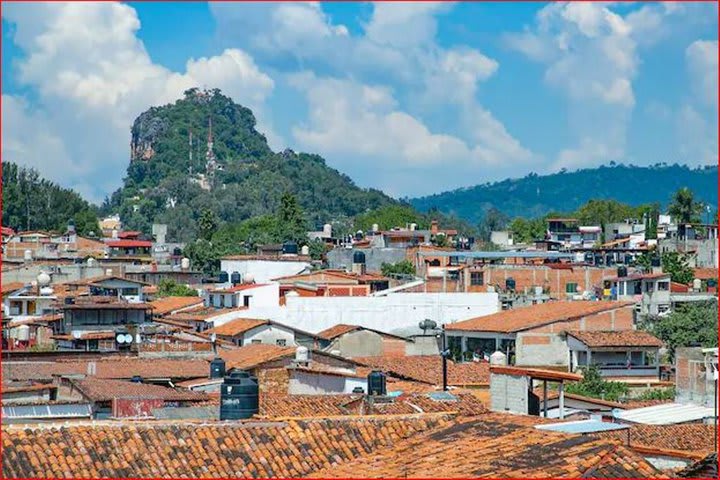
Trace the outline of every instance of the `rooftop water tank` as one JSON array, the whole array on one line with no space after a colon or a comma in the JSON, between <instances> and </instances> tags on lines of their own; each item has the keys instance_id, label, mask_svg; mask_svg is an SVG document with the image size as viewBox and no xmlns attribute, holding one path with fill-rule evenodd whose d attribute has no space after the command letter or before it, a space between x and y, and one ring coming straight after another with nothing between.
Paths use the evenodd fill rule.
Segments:
<instances>
[{"instance_id":1,"label":"rooftop water tank","mask_svg":"<svg viewBox=\"0 0 720 480\"><path fill-rule=\"evenodd\" d=\"M31 261L32 259L32 251L28 249L24 251L24 260L27 261Z\"/></svg>"},{"instance_id":2,"label":"rooftop water tank","mask_svg":"<svg viewBox=\"0 0 720 480\"><path fill-rule=\"evenodd\" d=\"M364 252L357 250L353 252L353 264L365 264L366 262L366 256Z\"/></svg>"},{"instance_id":3,"label":"rooftop water tank","mask_svg":"<svg viewBox=\"0 0 720 480\"><path fill-rule=\"evenodd\" d=\"M30 327L27 325L21 325L16 328L16 334L15 338L19 341L29 341L30 337Z\"/></svg>"},{"instance_id":4,"label":"rooftop water tank","mask_svg":"<svg viewBox=\"0 0 720 480\"><path fill-rule=\"evenodd\" d=\"M506 365L507 363L507 357L503 352L499 351L495 351L494 353L490 355L490 364L493 365Z\"/></svg>"},{"instance_id":5,"label":"rooftop water tank","mask_svg":"<svg viewBox=\"0 0 720 480\"><path fill-rule=\"evenodd\" d=\"M40 288L39 292L41 296L48 296L53 295L54 291L53 288L49 287L50 286L46 286Z\"/></svg>"},{"instance_id":6,"label":"rooftop water tank","mask_svg":"<svg viewBox=\"0 0 720 480\"><path fill-rule=\"evenodd\" d=\"M309 350L307 347L303 346L299 346L296 350L295 361L299 363L305 363L309 361Z\"/></svg>"},{"instance_id":7,"label":"rooftop water tank","mask_svg":"<svg viewBox=\"0 0 720 480\"><path fill-rule=\"evenodd\" d=\"M625 266L619 266L617 269L617 277L622 278L627 277L628 273L627 267Z\"/></svg>"},{"instance_id":8,"label":"rooftop water tank","mask_svg":"<svg viewBox=\"0 0 720 480\"><path fill-rule=\"evenodd\" d=\"M190 267L190 259L186 257L181 259L181 268L184 270L188 270Z\"/></svg>"},{"instance_id":9,"label":"rooftop water tank","mask_svg":"<svg viewBox=\"0 0 720 480\"><path fill-rule=\"evenodd\" d=\"M372 231L374 232L378 232L379 230L379 225L377 223L373 223L375 224L372 224Z\"/></svg>"},{"instance_id":10,"label":"rooftop water tank","mask_svg":"<svg viewBox=\"0 0 720 480\"><path fill-rule=\"evenodd\" d=\"M303 256L307 256L310 254L309 247L310 246L304 245L301 248L301 253Z\"/></svg>"},{"instance_id":11,"label":"rooftop water tank","mask_svg":"<svg viewBox=\"0 0 720 480\"><path fill-rule=\"evenodd\" d=\"M701 279L695 278L697 279L694 279L692 284L693 286L693 290L697 292L699 292L700 291L702 287L702 283Z\"/></svg>"},{"instance_id":12,"label":"rooftop water tank","mask_svg":"<svg viewBox=\"0 0 720 480\"><path fill-rule=\"evenodd\" d=\"M508 277L505 281L505 286L506 290L515 291L516 286L516 282L515 281L512 277Z\"/></svg>"},{"instance_id":13,"label":"rooftop water tank","mask_svg":"<svg viewBox=\"0 0 720 480\"><path fill-rule=\"evenodd\" d=\"M358 230L355 234L355 240L362 240L364 236L363 232L360 230Z\"/></svg>"},{"instance_id":14,"label":"rooftop water tank","mask_svg":"<svg viewBox=\"0 0 720 480\"><path fill-rule=\"evenodd\" d=\"M247 283L254 283L255 281L254 275L251 273L246 273L244 276L244 282Z\"/></svg>"},{"instance_id":15,"label":"rooftop water tank","mask_svg":"<svg viewBox=\"0 0 720 480\"><path fill-rule=\"evenodd\" d=\"M222 271L219 275L219 283L227 283L229 280L229 276L227 272Z\"/></svg>"},{"instance_id":16,"label":"rooftop water tank","mask_svg":"<svg viewBox=\"0 0 720 480\"><path fill-rule=\"evenodd\" d=\"M210 366L210 378L223 378L225 375L225 369L226 365L224 359L217 357L211 361Z\"/></svg>"},{"instance_id":17,"label":"rooftop water tank","mask_svg":"<svg viewBox=\"0 0 720 480\"><path fill-rule=\"evenodd\" d=\"M179 248L177 247L173 249L173 254L174 256L178 256L182 255L182 250Z\"/></svg>"},{"instance_id":18,"label":"rooftop water tank","mask_svg":"<svg viewBox=\"0 0 720 480\"><path fill-rule=\"evenodd\" d=\"M368 385L368 393L371 395L376 395L383 396L387 394L386 387L386 376L382 371L374 370L369 374L367 379Z\"/></svg>"},{"instance_id":19,"label":"rooftop water tank","mask_svg":"<svg viewBox=\"0 0 720 480\"><path fill-rule=\"evenodd\" d=\"M87 267L93 268L96 264L96 260L93 258L91 257L87 259L86 263Z\"/></svg>"},{"instance_id":20,"label":"rooftop water tank","mask_svg":"<svg viewBox=\"0 0 720 480\"><path fill-rule=\"evenodd\" d=\"M332 225L330 224L325 224L323 227L323 235L326 237L330 237L332 234Z\"/></svg>"},{"instance_id":21,"label":"rooftop water tank","mask_svg":"<svg viewBox=\"0 0 720 480\"><path fill-rule=\"evenodd\" d=\"M112 276L113 274L113 270L111 269L106 269L105 271L105 275L108 276Z\"/></svg>"},{"instance_id":22,"label":"rooftop water tank","mask_svg":"<svg viewBox=\"0 0 720 480\"><path fill-rule=\"evenodd\" d=\"M257 380L246 371L237 370L224 377L224 379L221 389L220 420L236 420L250 418L259 412L259 388Z\"/></svg>"},{"instance_id":23,"label":"rooftop water tank","mask_svg":"<svg viewBox=\"0 0 720 480\"><path fill-rule=\"evenodd\" d=\"M242 278L239 272L233 272L230 276L230 282L234 285L236 285L242 283Z\"/></svg>"}]
</instances>

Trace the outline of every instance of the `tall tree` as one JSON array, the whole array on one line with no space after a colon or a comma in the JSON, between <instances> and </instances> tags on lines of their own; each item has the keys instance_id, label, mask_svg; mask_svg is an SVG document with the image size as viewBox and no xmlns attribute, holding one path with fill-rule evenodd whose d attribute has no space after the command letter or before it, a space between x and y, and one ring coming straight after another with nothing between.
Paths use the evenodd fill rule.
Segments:
<instances>
[{"instance_id":1,"label":"tall tree","mask_svg":"<svg viewBox=\"0 0 720 480\"><path fill-rule=\"evenodd\" d=\"M492 231L502 230L507 227L509 219L507 216L495 207L491 207L485 214L483 219L478 226L480 237L483 241L489 241Z\"/></svg>"},{"instance_id":2,"label":"tall tree","mask_svg":"<svg viewBox=\"0 0 720 480\"><path fill-rule=\"evenodd\" d=\"M700 217L703 207L702 203L695 200L693 192L687 188L681 188L673 194L669 208L669 213L679 223L700 223Z\"/></svg>"},{"instance_id":3,"label":"tall tree","mask_svg":"<svg viewBox=\"0 0 720 480\"><path fill-rule=\"evenodd\" d=\"M277 215L278 219L278 225L280 229L282 240L290 240L300 244L306 244L308 240L307 237L307 228L300 205L296 197L289 192L285 192L281 197L279 210Z\"/></svg>"},{"instance_id":4,"label":"tall tree","mask_svg":"<svg viewBox=\"0 0 720 480\"><path fill-rule=\"evenodd\" d=\"M681 304L667 317L654 319L642 323L640 327L651 332L665 343L669 349L672 358L677 347L688 347L698 343L707 348L718 346L718 305L716 300L707 302L696 302Z\"/></svg>"},{"instance_id":5,"label":"tall tree","mask_svg":"<svg viewBox=\"0 0 720 480\"><path fill-rule=\"evenodd\" d=\"M218 220L216 214L212 210L208 209L204 209L201 214L198 220L198 228L201 238L206 240L210 240L218 227Z\"/></svg>"}]
</instances>

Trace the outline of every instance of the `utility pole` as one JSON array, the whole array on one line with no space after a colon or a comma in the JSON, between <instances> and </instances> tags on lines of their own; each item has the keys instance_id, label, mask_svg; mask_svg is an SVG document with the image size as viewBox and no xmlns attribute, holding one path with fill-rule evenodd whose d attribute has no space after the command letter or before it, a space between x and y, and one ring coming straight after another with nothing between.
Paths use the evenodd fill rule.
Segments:
<instances>
[{"instance_id":1,"label":"utility pole","mask_svg":"<svg viewBox=\"0 0 720 480\"><path fill-rule=\"evenodd\" d=\"M447 384L447 358L449 354L446 344L446 336L444 327L444 323L441 328L442 342L442 364L443 386L443 391L448 391Z\"/></svg>"}]
</instances>

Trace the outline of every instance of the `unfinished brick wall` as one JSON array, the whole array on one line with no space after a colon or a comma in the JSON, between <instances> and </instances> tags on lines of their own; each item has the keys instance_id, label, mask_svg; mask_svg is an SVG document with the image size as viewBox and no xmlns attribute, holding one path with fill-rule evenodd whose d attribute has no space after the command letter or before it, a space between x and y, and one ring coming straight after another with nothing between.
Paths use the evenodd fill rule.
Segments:
<instances>
[{"instance_id":1,"label":"unfinished brick wall","mask_svg":"<svg viewBox=\"0 0 720 480\"><path fill-rule=\"evenodd\" d=\"M500 265L496 266L485 266L484 283L488 285L497 285L504 288L506 279L512 277L516 284L516 291L529 291L537 285L549 290L551 297L556 298L567 298L566 288L568 283L576 283L580 291L591 290L596 286L602 286L603 279L616 276L616 270L612 268L576 267L569 269L555 269L544 266L526 266L528 267Z\"/></svg>"},{"instance_id":2,"label":"unfinished brick wall","mask_svg":"<svg viewBox=\"0 0 720 480\"><path fill-rule=\"evenodd\" d=\"M287 369L283 367L284 368L266 368L258 369L255 373L258 380L259 390L260 395L270 393L287 395L289 390L289 373Z\"/></svg>"},{"instance_id":3,"label":"unfinished brick wall","mask_svg":"<svg viewBox=\"0 0 720 480\"><path fill-rule=\"evenodd\" d=\"M387 338L387 337L382 340L383 357L384 356L404 357L406 354L406 345L408 342L404 341L406 340Z\"/></svg>"}]
</instances>

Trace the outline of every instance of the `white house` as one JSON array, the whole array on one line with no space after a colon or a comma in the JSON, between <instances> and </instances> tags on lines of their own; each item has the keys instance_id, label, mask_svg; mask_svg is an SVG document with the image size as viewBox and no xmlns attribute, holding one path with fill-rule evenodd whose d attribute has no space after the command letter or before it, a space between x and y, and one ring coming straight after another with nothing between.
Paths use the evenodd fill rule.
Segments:
<instances>
[{"instance_id":1,"label":"white house","mask_svg":"<svg viewBox=\"0 0 720 480\"><path fill-rule=\"evenodd\" d=\"M233 273L238 273L241 277L243 282L254 281L258 283L267 283L272 279L302 273L309 270L311 265L309 257L300 255L265 256L258 255L242 255L238 256L229 256L221 259L221 271L227 274L228 277L232 277Z\"/></svg>"}]
</instances>

